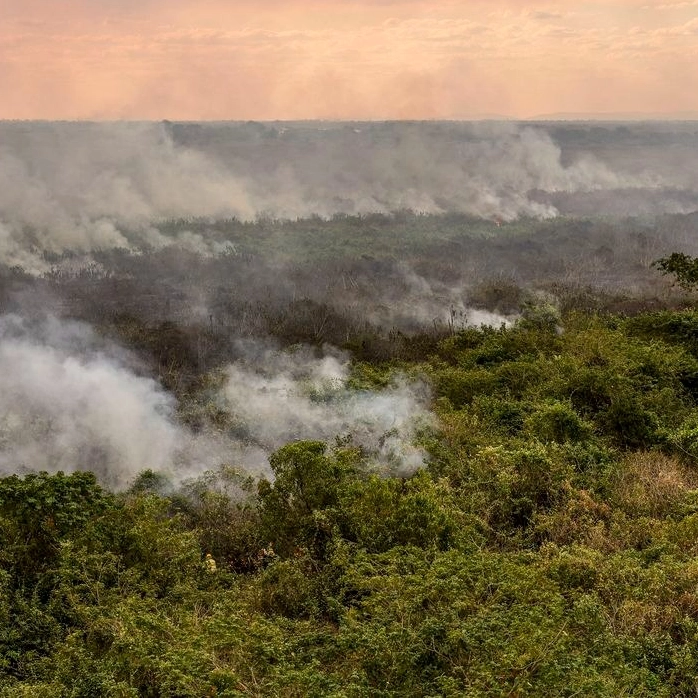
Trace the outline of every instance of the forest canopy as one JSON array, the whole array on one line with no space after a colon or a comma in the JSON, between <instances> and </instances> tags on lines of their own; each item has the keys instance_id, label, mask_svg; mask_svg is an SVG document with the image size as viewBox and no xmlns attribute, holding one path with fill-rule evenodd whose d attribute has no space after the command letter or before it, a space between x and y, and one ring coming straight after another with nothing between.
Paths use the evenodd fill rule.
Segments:
<instances>
[{"instance_id":1,"label":"forest canopy","mask_svg":"<svg viewBox=\"0 0 698 698\"><path fill-rule=\"evenodd\" d=\"M250 696L695 697L698 677L698 371L696 128L693 123L632 123L52 123L12 122L0 126L0 698L186 698Z\"/></svg>"},{"instance_id":2,"label":"forest canopy","mask_svg":"<svg viewBox=\"0 0 698 698\"><path fill-rule=\"evenodd\" d=\"M432 342L415 358L355 362L351 379L357 387L385 383L396 370L428 377L439 422L418 437L428 456L426 466L407 478L377 474L366 454L350 441L300 441L283 446L271 457L272 477L254 480L231 468L174 486L159 474L144 471L122 494L105 491L90 473L17 475L0 479L1 663L3 696L460 695L692 695L698 673L695 544L698 521L698 350L698 313L687 309L620 315L569 310L551 321L524 318L511 327L461 329Z\"/></svg>"}]
</instances>

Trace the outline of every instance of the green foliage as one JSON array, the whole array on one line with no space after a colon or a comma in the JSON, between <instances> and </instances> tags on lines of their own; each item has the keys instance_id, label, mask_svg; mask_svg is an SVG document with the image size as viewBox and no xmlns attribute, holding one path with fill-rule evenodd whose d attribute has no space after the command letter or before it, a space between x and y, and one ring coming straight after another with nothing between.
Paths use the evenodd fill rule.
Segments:
<instances>
[{"instance_id":1,"label":"green foliage","mask_svg":"<svg viewBox=\"0 0 698 698\"><path fill-rule=\"evenodd\" d=\"M694 695L698 672L698 484L697 323L690 311L625 318L582 313L529 317L511 328L469 328L431 341L431 348L398 361L355 364L351 378L357 389L388 387L396 370L427 377L432 386L438 427L420 436L428 466L408 477L389 477L349 442L300 441L283 446L271 458L271 476L255 482L227 466L176 487L152 471L143 473L124 495L109 494L85 473L0 478L0 696L171 696L586 696L686 697Z\"/></svg>"},{"instance_id":2,"label":"green foliage","mask_svg":"<svg viewBox=\"0 0 698 698\"><path fill-rule=\"evenodd\" d=\"M298 548L311 550L314 556L323 557L326 545L333 536L334 521L333 512L339 501L340 491L347 480L354 476L355 464L352 451L328 453L326 443L317 441L302 441L286 445L271 456L270 464L275 477L273 483L263 480L259 484L262 530L267 538L274 543L275 549L283 555L290 555Z\"/></svg>"},{"instance_id":3,"label":"green foliage","mask_svg":"<svg viewBox=\"0 0 698 698\"><path fill-rule=\"evenodd\" d=\"M652 412L644 408L641 401L632 396L622 394L617 398L611 399L610 403L601 416L600 421L604 430L622 446L626 448L636 448L647 447L658 442L657 433L658 419Z\"/></svg>"},{"instance_id":4,"label":"green foliage","mask_svg":"<svg viewBox=\"0 0 698 698\"><path fill-rule=\"evenodd\" d=\"M587 440L591 438L593 431L593 425L582 419L569 402L552 401L539 405L526 421L526 427L533 437L545 442L565 443L569 441L576 442Z\"/></svg>"},{"instance_id":5,"label":"green foliage","mask_svg":"<svg viewBox=\"0 0 698 698\"><path fill-rule=\"evenodd\" d=\"M539 330L551 332L555 332L557 329L561 320L560 311L552 298L541 297L536 299L525 302L522 309L523 324L528 327Z\"/></svg>"},{"instance_id":6,"label":"green foliage","mask_svg":"<svg viewBox=\"0 0 698 698\"><path fill-rule=\"evenodd\" d=\"M390 479L373 476L365 480L354 480L341 494L340 508L343 513L342 530L344 538L353 542L369 552L383 552L397 546L409 545L421 548L447 549L465 534L453 503L453 494L446 482L436 482L422 471L409 480Z\"/></svg>"},{"instance_id":7,"label":"green foliage","mask_svg":"<svg viewBox=\"0 0 698 698\"><path fill-rule=\"evenodd\" d=\"M698 463L698 415L694 415L685 421L675 429L668 431L668 442L675 450L679 457L683 458L694 464Z\"/></svg>"},{"instance_id":8,"label":"green foliage","mask_svg":"<svg viewBox=\"0 0 698 698\"><path fill-rule=\"evenodd\" d=\"M0 561L18 574L21 579L32 579L55 560L60 548L60 541L67 536L81 531L92 518L105 512L113 503L113 497L99 488L93 473L75 473L67 476L62 473L52 476L45 473L27 475L24 479L14 476L0 479L0 542L1 546Z\"/></svg>"},{"instance_id":9,"label":"green foliage","mask_svg":"<svg viewBox=\"0 0 698 698\"><path fill-rule=\"evenodd\" d=\"M694 288L698 282L698 259L689 256L683 253L673 253L668 256L655 261L652 265L660 270L663 275L673 275L680 287L689 290Z\"/></svg>"},{"instance_id":10,"label":"green foliage","mask_svg":"<svg viewBox=\"0 0 698 698\"><path fill-rule=\"evenodd\" d=\"M211 554L220 567L241 572L255 570L259 565L259 551L263 549L265 542L260 525L258 502L253 495L255 483L252 478L232 468L225 466L218 470L208 472L198 478L184 483L176 494L170 495L172 510L177 512L186 528L195 531L201 549L207 554Z\"/></svg>"}]
</instances>

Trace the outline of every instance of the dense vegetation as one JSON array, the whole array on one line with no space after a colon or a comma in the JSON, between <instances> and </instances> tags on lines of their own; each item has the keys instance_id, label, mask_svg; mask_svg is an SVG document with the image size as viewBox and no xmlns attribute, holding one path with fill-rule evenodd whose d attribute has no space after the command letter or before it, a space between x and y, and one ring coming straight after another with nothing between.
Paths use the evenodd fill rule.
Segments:
<instances>
[{"instance_id":1,"label":"dense vegetation","mask_svg":"<svg viewBox=\"0 0 698 698\"><path fill-rule=\"evenodd\" d=\"M232 465L180 484L158 473L144 471L126 492L109 492L89 473L0 477L0 696L54 697L349 696L695 696L698 673L698 313L649 266L653 259L695 236L696 216L665 217L654 227L633 221L573 220L494 222L459 216L398 215L294 222L174 221L161 228L175 239L187 230L231 244L224 254L203 256L174 246L142 255L107 249L74 266L70 253L54 257L52 272L36 278L19 268L0 268L0 309L30 322L47 314L89 322L99 335L126 345L177 399L179 419L193 430L233 430L230 416L209 401L223 367L236 359L236 339L261 337L283 347L335 345L353 356L351 389L382 389L398 373L430 384L435 423L418 434L427 465L411 477L388 477L344 434L329 444L313 441L290 443L271 456L272 478L255 481ZM456 314L462 306L520 318L513 326L475 329ZM682 281L693 259L666 257L658 267Z\"/></svg>"},{"instance_id":2,"label":"dense vegetation","mask_svg":"<svg viewBox=\"0 0 698 698\"><path fill-rule=\"evenodd\" d=\"M14 122L0 128L0 698L192 698L234 696L569 696L696 696L698 691L698 322L698 207L695 123L209 123L115 124ZM369 437L361 433L367 404L375 408Z\"/></svg>"},{"instance_id":3,"label":"dense vegetation","mask_svg":"<svg viewBox=\"0 0 698 698\"><path fill-rule=\"evenodd\" d=\"M430 455L427 467L410 478L382 478L352 441L291 443L272 456L273 481L252 482L231 468L170 489L157 473L144 473L125 494L107 493L89 474L8 476L0 480L0 695L33 697L303 695L368 696L694 696L698 679L698 343L698 312L672 309L625 316L593 311L565 310L538 304L511 328L469 328L415 339L412 353L355 363L351 382L357 388L383 385L396 370L427 378L439 424L419 437Z\"/></svg>"}]
</instances>

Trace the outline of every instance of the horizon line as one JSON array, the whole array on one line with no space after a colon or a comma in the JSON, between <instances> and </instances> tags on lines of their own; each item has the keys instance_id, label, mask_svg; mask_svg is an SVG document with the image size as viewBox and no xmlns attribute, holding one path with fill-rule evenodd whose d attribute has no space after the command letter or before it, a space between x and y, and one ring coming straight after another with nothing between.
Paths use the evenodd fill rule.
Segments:
<instances>
[{"instance_id":1,"label":"horizon line","mask_svg":"<svg viewBox=\"0 0 698 698\"><path fill-rule=\"evenodd\" d=\"M224 118L216 119L199 119L167 117L157 118L96 118L84 117L51 119L45 117L25 118L0 117L0 124L13 123L92 123L96 124L131 123L228 124L305 124L342 124L421 123L462 123L507 122L515 123L538 122L556 123L565 122L610 123L636 122L677 123L698 122L698 112L692 112L682 115L636 114L613 113L605 114L545 114L527 117L489 116L479 116L456 118L345 118L261 119Z\"/></svg>"}]
</instances>

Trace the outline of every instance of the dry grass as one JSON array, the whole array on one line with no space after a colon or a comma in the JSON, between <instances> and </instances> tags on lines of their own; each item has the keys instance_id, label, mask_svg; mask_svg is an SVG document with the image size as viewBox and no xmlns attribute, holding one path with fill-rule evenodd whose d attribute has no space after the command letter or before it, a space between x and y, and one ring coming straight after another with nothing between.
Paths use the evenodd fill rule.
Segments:
<instances>
[{"instance_id":1,"label":"dry grass","mask_svg":"<svg viewBox=\"0 0 698 698\"><path fill-rule=\"evenodd\" d=\"M698 474L685 466L678 459L656 452L642 451L627 455L607 501L599 501L591 493L581 490L573 490L564 507L538 518L536 529L540 539L564 546L575 543L609 554L628 548L643 548L647 541L661 537L665 523L663 519L678 507L690 491L698 489Z\"/></svg>"},{"instance_id":2,"label":"dry grass","mask_svg":"<svg viewBox=\"0 0 698 698\"><path fill-rule=\"evenodd\" d=\"M656 452L635 452L624 460L622 472L615 486L615 497L617 506L630 516L648 516L660 518L666 516L685 495L690 490L698 489L698 474L687 468L678 459Z\"/></svg>"}]
</instances>

